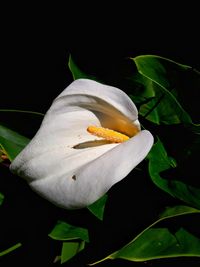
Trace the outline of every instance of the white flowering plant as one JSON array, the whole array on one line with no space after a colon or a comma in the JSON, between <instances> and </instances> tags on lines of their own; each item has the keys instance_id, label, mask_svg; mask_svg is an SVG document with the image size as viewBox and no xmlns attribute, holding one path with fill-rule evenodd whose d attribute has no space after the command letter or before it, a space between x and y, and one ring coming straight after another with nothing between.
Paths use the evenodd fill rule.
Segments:
<instances>
[{"instance_id":1,"label":"white flowering plant","mask_svg":"<svg viewBox=\"0 0 200 267\"><path fill-rule=\"evenodd\" d=\"M136 262L153 266L154 262L180 258L200 260L200 235L193 222L200 222L200 191L197 159L200 151L200 131L198 106L191 105L192 100L197 104L198 98L194 99L200 89L200 73L194 68L157 55L142 55L126 59L127 72L118 73L115 80L111 79L104 80L95 73L84 72L70 54L68 64L73 80L54 100L45 114L33 111L1 109L0 114L15 114L36 117L40 125L31 138L23 135L23 128L19 135L16 129L7 127L4 123L0 124L0 167L16 179L23 179L25 186L30 187L30 193L57 210L78 216L78 221L58 218L47 236L62 247L59 251L52 252L52 264L77 264L82 260L88 266L107 264L108 259L126 266L126 262ZM119 232L117 236L120 240L120 232L124 229L126 238L121 241L120 245L112 246L93 256L95 244L104 247L113 240L98 239L93 232L93 220L101 229L104 225L102 236L112 232L112 226L106 226L114 209L119 208L117 215L123 222L118 224L116 218L113 219ZM23 249L23 242L20 240L13 245L0 251L0 257L9 256L13 251ZM6 203L6 193L0 188L0 203L2 208ZM84 221L82 226L78 213L86 212L90 223ZM131 217L125 217L121 209L127 209ZM131 232L127 234L124 228L126 224L131 226ZM118 230L114 228L113 233L115 237ZM117 191L117 201L114 197Z\"/></svg>"}]
</instances>

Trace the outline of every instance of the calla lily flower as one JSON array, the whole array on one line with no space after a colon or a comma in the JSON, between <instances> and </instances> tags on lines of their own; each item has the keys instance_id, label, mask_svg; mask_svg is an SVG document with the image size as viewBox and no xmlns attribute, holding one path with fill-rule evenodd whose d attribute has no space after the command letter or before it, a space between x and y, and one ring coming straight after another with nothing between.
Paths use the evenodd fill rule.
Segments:
<instances>
[{"instance_id":1,"label":"calla lily flower","mask_svg":"<svg viewBox=\"0 0 200 267\"><path fill-rule=\"evenodd\" d=\"M108 191L111 187L129 174L133 168L137 166L146 156L150 150L153 144L153 136L149 131L140 129L140 124L138 120L138 112L136 106L132 101L122 90L87 79L79 79L72 82L53 102L50 108L47 112L37 133L25 148L21 151L10 165L10 170L15 174L26 179L31 188L43 197L60 207L68 209L74 209L86 207L96 201Z\"/></svg>"}]
</instances>

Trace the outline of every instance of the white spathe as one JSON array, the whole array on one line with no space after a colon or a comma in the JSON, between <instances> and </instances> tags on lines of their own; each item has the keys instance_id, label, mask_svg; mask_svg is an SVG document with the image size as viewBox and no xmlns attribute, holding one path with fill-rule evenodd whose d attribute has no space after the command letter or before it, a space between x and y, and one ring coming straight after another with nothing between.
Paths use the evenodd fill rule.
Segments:
<instances>
[{"instance_id":1,"label":"white spathe","mask_svg":"<svg viewBox=\"0 0 200 267\"><path fill-rule=\"evenodd\" d=\"M56 205L64 208L71 209L83 208L93 203L102 196L115 184L127 176L130 171L144 159L150 150L153 144L153 136L148 130L140 130L137 108L128 96L124 92L117 88L99 83L95 81L87 79L78 79L71 83L53 102L46 114L39 130L30 142L13 161L10 166L10 170L14 173L26 179L33 190ZM90 125L100 126L122 132L132 137L127 141L119 144L97 141L102 139L87 132L87 127ZM139 130L138 134L133 135L136 126Z\"/></svg>"}]
</instances>

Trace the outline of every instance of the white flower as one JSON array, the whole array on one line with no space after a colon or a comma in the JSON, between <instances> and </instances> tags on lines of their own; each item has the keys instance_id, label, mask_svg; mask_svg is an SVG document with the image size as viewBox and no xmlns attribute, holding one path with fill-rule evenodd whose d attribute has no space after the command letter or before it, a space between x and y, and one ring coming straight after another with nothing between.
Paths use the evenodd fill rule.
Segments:
<instances>
[{"instance_id":1,"label":"white flower","mask_svg":"<svg viewBox=\"0 0 200 267\"><path fill-rule=\"evenodd\" d=\"M122 90L87 79L78 79L73 82L53 101L52 105L46 114L40 128L34 137L30 142L14 160L10 166L12 172L26 179L33 190L56 205L69 209L73 209L85 207L93 203L102 196L115 184L127 176L130 171L144 159L150 150L153 144L153 137L149 131L145 130L140 131L140 125L138 119L138 112L136 107L129 97ZM127 141L117 140L116 137L118 133L104 129L105 127L123 134L118 138L129 137ZM114 143L118 141L122 143Z\"/></svg>"}]
</instances>

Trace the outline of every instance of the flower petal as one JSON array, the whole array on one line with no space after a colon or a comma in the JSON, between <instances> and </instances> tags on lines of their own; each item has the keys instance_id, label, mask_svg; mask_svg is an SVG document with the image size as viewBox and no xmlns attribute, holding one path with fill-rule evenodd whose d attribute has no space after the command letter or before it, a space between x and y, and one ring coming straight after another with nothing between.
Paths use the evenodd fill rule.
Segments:
<instances>
[{"instance_id":1,"label":"flower petal","mask_svg":"<svg viewBox=\"0 0 200 267\"><path fill-rule=\"evenodd\" d=\"M38 146L34 146L35 142L33 142L26 147L16 158L10 165L10 170L14 173L21 177L25 178L29 182L35 180L44 179L49 177L53 177L53 179L57 179L63 175L65 176L73 172L82 166L93 160L97 158L111 149L118 144L109 144L97 146L89 146L85 148L81 149L77 149L69 148L62 144L59 146L53 147L49 147L48 151L44 151L37 153L39 149ZM40 150L44 150L43 146Z\"/></svg>"},{"instance_id":2,"label":"flower petal","mask_svg":"<svg viewBox=\"0 0 200 267\"><path fill-rule=\"evenodd\" d=\"M137 109L135 105L128 96L121 90L117 88L99 83L92 80L84 79L78 79L71 83L54 101L52 106L47 115L51 116L53 112L53 114L74 112L81 111L91 111L93 115L95 115L98 120L100 125L126 134L132 137L135 133L135 128L141 128L137 122L134 126L133 122L137 121L138 115Z\"/></svg>"},{"instance_id":3,"label":"flower petal","mask_svg":"<svg viewBox=\"0 0 200 267\"><path fill-rule=\"evenodd\" d=\"M59 175L56 177L48 177L45 179L36 180L30 183L33 189L35 190L44 197L53 202L57 205L69 209L75 209L84 207L90 205L107 192L113 185L121 180L146 157L153 144L153 137L149 131L146 130L142 131L132 138L125 142L112 148L102 155L70 173Z\"/></svg>"},{"instance_id":4,"label":"flower petal","mask_svg":"<svg viewBox=\"0 0 200 267\"><path fill-rule=\"evenodd\" d=\"M138 113L137 109L135 105L128 96L128 95L121 90L115 87L96 82L97 81L86 79L77 79L70 84L56 99L63 98L61 97L72 95L70 96L80 95L94 97L101 99L108 103L133 121L137 119L138 117Z\"/></svg>"},{"instance_id":5,"label":"flower petal","mask_svg":"<svg viewBox=\"0 0 200 267\"><path fill-rule=\"evenodd\" d=\"M67 173L69 166L75 166L70 162L75 160L74 154L76 153L72 148L80 144L85 144L89 141L93 141L98 139L87 132L87 127L92 124L95 125L101 125L106 121L105 117L108 117L111 113L115 117L110 120L116 123L118 118L120 125L123 125L122 121L127 119L124 115L122 116L120 111L110 104L110 102L135 119L137 116L137 110L135 106L126 94L117 88L100 84L94 81L85 79L81 79L73 82L53 101L52 105L46 114L40 128L34 137L21 153L16 158L13 162L10 167L12 171L20 176L24 177L29 180L44 178L49 175L48 172L52 172L57 170L56 165L60 165L61 160L67 159L68 163L66 169ZM75 162L77 162L77 169L81 164L85 164L86 159L91 160L95 159L95 153L86 153L86 151L79 151ZM128 107L126 112L126 108L122 107L124 103ZM100 155L96 152L98 156Z\"/></svg>"},{"instance_id":6,"label":"flower petal","mask_svg":"<svg viewBox=\"0 0 200 267\"><path fill-rule=\"evenodd\" d=\"M85 186L86 184L85 190L87 190L87 197L88 205L95 201L103 195L116 183L120 181L127 176L129 172L139 164L147 155L151 148L153 144L153 137L151 133L147 130L143 130L135 136L127 141L115 147L104 154L95 160L80 168L77 174L77 179L80 179Z\"/></svg>"},{"instance_id":7,"label":"flower petal","mask_svg":"<svg viewBox=\"0 0 200 267\"><path fill-rule=\"evenodd\" d=\"M87 127L92 124L99 126L105 126L108 124L109 128L127 132L132 137L135 127L140 128L137 109L128 96L121 90L113 87L101 84L91 80L83 79L75 81L70 85L53 101L52 105L46 114L40 128L34 137L21 153L17 156L10 166L12 172L26 179L32 188L45 198L59 206L66 208L77 208L84 207L92 203L107 191L112 185L125 177L147 154L153 142L153 138L148 131L143 131L123 144L108 144L96 142L99 138L93 136L87 132Z\"/></svg>"},{"instance_id":8,"label":"flower petal","mask_svg":"<svg viewBox=\"0 0 200 267\"><path fill-rule=\"evenodd\" d=\"M138 129L140 126L137 120L137 110L135 106L128 96L125 93L118 89L110 86L103 85L91 80L84 79L80 79L73 82L53 101L52 105L46 114L39 130L28 146L27 153L23 156L26 157L31 153L31 157L39 155L57 148L61 146L61 144L67 148L88 141L99 139L89 134L86 129L90 125L94 125L112 128L111 124L119 124L115 128L123 127L124 128L128 128L132 126L135 119L135 124ZM132 121L128 121L128 115ZM125 115L121 113L123 111Z\"/></svg>"}]
</instances>

